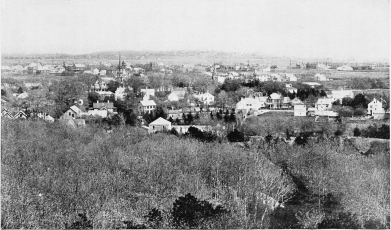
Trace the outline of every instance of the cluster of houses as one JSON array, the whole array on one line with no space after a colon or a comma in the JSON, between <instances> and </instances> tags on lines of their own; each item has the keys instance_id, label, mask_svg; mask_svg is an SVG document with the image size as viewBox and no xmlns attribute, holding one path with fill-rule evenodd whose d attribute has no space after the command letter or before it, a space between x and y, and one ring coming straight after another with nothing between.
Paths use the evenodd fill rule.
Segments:
<instances>
[{"instance_id":1,"label":"cluster of houses","mask_svg":"<svg viewBox=\"0 0 391 230\"><path fill-rule=\"evenodd\" d=\"M91 106L90 108L83 106L83 102L84 101L80 100L79 101L69 108L60 118L61 119L74 119L86 117L95 117L93 116L104 118L117 114L116 107L114 107L113 103L108 101L106 102L100 102L98 101Z\"/></svg>"},{"instance_id":2,"label":"cluster of houses","mask_svg":"<svg viewBox=\"0 0 391 230\"><path fill-rule=\"evenodd\" d=\"M255 80L255 79L261 82L271 81L276 82L296 82L298 81L298 77L291 73L265 73L256 71L252 72L240 72L230 71L232 72L223 73L219 73L213 74L208 72L204 73L209 76L211 76L215 79L217 79L217 82L222 84L224 83L226 79L238 79L246 81ZM329 80L326 76L325 74L316 73L314 76L317 81L327 81Z\"/></svg>"},{"instance_id":3,"label":"cluster of houses","mask_svg":"<svg viewBox=\"0 0 391 230\"><path fill-rule=\"evenodd\" d=\"M338 100L342 101L343 98L349 98L353 99L354 95L353 91L349 90L333 90L329 92L328 97L319 98L316 103L314 107L309 107L303 102L300 99L296 98L292 100L288 97L284 97L280 94L276 93L273 93L268 96L263 96L262 93L255 93L252 95L241 99L236 105L236 111L241 111L245 114L247 114L258 111L264 109L278 110L291 109L293 108L294 116L326 116L330 118L338 117L338 113L332 110L332 103ZM378 119L384 118L385 114L385 110L383 109L383 105L382 100L373 99L373 101L368 104L367 115L372 117Z\"/></svg>"},{"instance_id":4,"label":"cluster of houses","mask_svg":"<svg viewBox=\"0 0 391 230\"><path fill-rule=\"evenodd\" d=\"M27 115L23 110L16 110L4 108L2 110L1 116L4 118L13 120L22 119L27 119L28 116ZM54 122L55 119L53 117L46 113L30 113L30 116L35 116L35 117L45 121L52 122Z\"/></svg>"},{"instance_id":5,"label":"cluster of houses","mask_svg":"<svg viewBox=\"0 0 391 230\"><path fill-rule=\"evenodd\" d=\"M48 65L50 64L42 65L41 63L37 62L33 62L23 67L22 65L16 65L8 66L6 65L2 66L1 71L3 72L7 72L15 74L25 74L23 73L32 74L44 74L61 75L64 71L65 73L66 67L63 65ZM74 64L70 66L76 69L79 64Z\"/></svg>"}]
</instances>

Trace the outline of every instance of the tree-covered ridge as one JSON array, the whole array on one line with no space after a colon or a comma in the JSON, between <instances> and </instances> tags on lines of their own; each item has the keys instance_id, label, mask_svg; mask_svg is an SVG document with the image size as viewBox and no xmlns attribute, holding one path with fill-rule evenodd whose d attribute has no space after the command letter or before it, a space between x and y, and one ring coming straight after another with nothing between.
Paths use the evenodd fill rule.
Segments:
<instances>
[{"instance_id":1,"label":"tree-covered ridge","mask_svg":"<svg viewBox=\"0 0 391 230\"><path fill-rule=\"evenodd\" d=\"M179 200L177 204L191 202L197 211L178 209L198 215L215 212L207 205L214 201L227 211L221 219L217 218L202 227L209 228L235 228L344 227L385 227L389 220L389 148L379 150L372 158L355 156L356 150L349 145L343 146L333 141L310 142L305 146L279 144L272 148L259 146L248 151L228 143L215 143L201 142L192 138L179 138L173 135L163 133L149 136L143 130L131 127L121 127L108 134L95 128L72 129L57 123L50 124L30 121L2 121L2 228L60 228L80 226L98 228L155 227L148 220L162 212L162 221L158 227L168 228L177 227L173 218L174 203ZM268 201L284 204L272 208ZM190 197L183 199L189 192L197 199ZM185 227L195 224L189 219Z\"/></svg>"}]
</instances>

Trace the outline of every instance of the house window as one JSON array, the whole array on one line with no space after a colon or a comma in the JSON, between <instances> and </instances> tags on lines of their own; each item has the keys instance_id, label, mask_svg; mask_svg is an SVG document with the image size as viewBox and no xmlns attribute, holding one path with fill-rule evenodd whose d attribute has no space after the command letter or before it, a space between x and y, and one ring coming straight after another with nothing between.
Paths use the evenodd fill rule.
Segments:
<instances>
[{"instance_id":1,"label":"house window","mask_svg":"<svg viewBox=\"0 0 391 230\"><path fill-rule=\"evenodd\" d=\"M69 116L71 116L71 112L69 112Z\"/></svg>"},{"instance_id":2,"label":"house window","mask_svg":"<svg viewBox=\"0 0 391 230\"><path fill-rule=\"evenodd\" d=\"M74 114L72 114L72 117L74 117Z\"/></svg>"}]
</instances>

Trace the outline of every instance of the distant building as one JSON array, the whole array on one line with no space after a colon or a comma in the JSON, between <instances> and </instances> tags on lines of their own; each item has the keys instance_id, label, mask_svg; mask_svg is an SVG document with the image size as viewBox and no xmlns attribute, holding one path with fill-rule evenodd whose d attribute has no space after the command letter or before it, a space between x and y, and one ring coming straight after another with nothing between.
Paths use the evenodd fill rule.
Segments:
<instances>
[{"instance_id":1,"label":"distant building","mask_svg":"<svg viewBox=\"0 0 391 230\"><path fill-rule=\"evenodd\" d=\"M98 75L104 75L102 76L107 75L107 70L101 70Z\"/></svg>"},{"instance_id":2,"label":"distant building","mask_svg":"<svg viewBox=\"0 0 391 230\"><path fill-rule=\"evenodd\" d=\"M336 70L341 71L353 71L353 68L351 66L347 65L344 65L336 68L338 69Z\"/></svg>"},{"instance_id":3,"label":"distant building","mask_svg":"<svg viewBox=\"0 0 391 230\"><path fill-rule=\"evenodd\" d=\"M149 94L151 96L155 96L155 89L151 89L145 88L147 89L141 89L141 91L145 96L145 94Z\"/></svg>"},{"instance_id":4,"label":"distant building","mask_svg":"<svg viewBox=\"0 0 391 230\"><path fill-rule=\"evenodd\" d=\"M282 76L278 74L271 74L270 77L272 81L282 82Z\"/></svg>"},{"instance_id":5,"label":"distant building","mask_svg":"<svg viewBox=\"0 0 391 230\"><path fill-rule=\"evenodd\" d=\"M316 75L315 73L315 78L319 81L327 81L327 79L325 75L323 74L317 73Z\"/></svg>"},{"instance_id":6,"label":"distant building","mask_svg":"<svg viewBox=\"0 0 391 230\"><path fill-rule=\"evenodd\" d=\"M224 75L219 74L218 73L217 78L218 83L219 83L223 84L225 81L227 77L228 76Z\"/></svg>"},{"instance_id":7,"label":"distant building","mask_svg":"<svg viewBox=\"0 0 391 230\"><path fill-rule=\"evenodd\" d=\"M317 69L322 70L329 70L331 67L327 65L322 63L318 63L316 67Z\"/></svg>"},{"instance_id":8,"label":"distant building","mask_svg":"<svg viewBox=\"0 0 391 230\"><path fill-rule=\"evenodd\" d=\"M271 78L267 75L258 75L260 76L256 76L256 79L261 82L269 81L270 79Z\"/></svg>"},{"instance_id":9,"label":"distant building","mask_svg":"<svg viewBox=\"0 0 391 230\"><path fill-rule=\"evenodd\" d=\"M297 77L293 74L286 74L286 80L289 81L297 81Z\"/></svg>"},{"instance_id":10,"label":"distant building","mask_svg":"<svg viewBox=\"0 0 391 230\"><path fill-rule=\"evenodd\" d=\"M168 95L168 100L171 101L176 101L183 100L185 98L186 90L184 89L182 90L175 90Z\"/></svg>"},{"instance_id":11,"label":"distant building","mask_svg":"<svg viewBox=\"0 0 391 230\"><path fill-rule=\"evenodd\" d=\"M238 79L239 77L239 73L238 73L234 71L228 73L228 78L231 79Z\"/></svg>"},{"instance_id":12,"label":"distant building","mask_svg":"<svg viewBox=\"0 0 391 230\"><path fill-rule=\"evenodd\" d=\"M144 73L145 73L145 70L142 68L141 68L136 67L132 69L137 73L141 73L139 74Z\"/></svg>"},{"instance_id":13,"label":"distant building","mask_svg":"<svg viewBox=\"0 0 391 230\"><path fill-rule=\"evenodd\" d=\"M262 66L257 69L261 70L263 72L270 72L271 71L271 67L269 66Z\"/></svg>"},{"instance_id":14,"label":"distant building","mask_svg":"<svg viewBox=\"0 0 391 230\"><path fill-rule=\"evenodd\" d=\"M86 66L83 64L74 64L73 66L73 70L76 72L80 72L85 70Z\"/></svg>"},{"instance_id":15,"label":"distant building","mask_svg":"<svg viewBox=\"0 0 391 230\"><path fill-rule=\"evenodd\" d=\"M214 101L215 97L211 94L208 92L205 93L196 95L193 96L196 98L202 102L202 103L206 105L210 105L214 103Z\"/></svg>"},{"instance_id":16,"label":"distant building","mask_svg":"<svg viewBox=\"0 0 391 230\"><path fill-rule=\"evenodd\" d=\"M99 73L99 69L95 68L92 70L92 74L94 75L98 75Z\"/></svg>"},{"instance_id":17,"label":"distant building","mask_svg":"<svg viewBox=\"0 0 391 230\"><path fill-rule=\"evenodd\" d=\"M340 100L341 104L342 103L342 99L346 97L348 98L352 98L352 99L354 98L354 94L352 90L332 90L331 93L330 98L331 98L333 102L339 100Z\"/></svg>"}]
</instances>

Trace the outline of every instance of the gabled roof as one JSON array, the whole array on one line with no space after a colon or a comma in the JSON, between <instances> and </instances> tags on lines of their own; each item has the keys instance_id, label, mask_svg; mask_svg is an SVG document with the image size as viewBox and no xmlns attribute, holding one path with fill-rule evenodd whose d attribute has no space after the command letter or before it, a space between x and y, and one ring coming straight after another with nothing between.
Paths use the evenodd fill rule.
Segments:
<instances>
[{"instance_id":1,"label":"gabled roof","mask_svg":"<svg viewBox=\"0 0 391 230\"><path fill-rule=\"evenodd\" d=\"M152 100L144 100L146 101L142 100L144 101L140 101L141 105L144 106L156 106L156 103Z\"/></svg>"},{"instance_id":2,"label":"gabled roof","mask_svg":"<svg viewBox=\"0 0 391 230\"><path fill-rule=\"evenodd\" d=\"M160 117L157 119L148 125L171 125L171 122L168 121L163 118Z\"/></svg>"},{"instance_id":3,"label":"gabled roof","mask_svg":"<svg viewBox=\"0 0 391 230\"><path fill-rule=\"evenodd\" d=\"M75 113L80 114L82 112L86 112L84 108L85 107L74 105L69 108L75 112Z\"/></svg>"},{"instance_id":4,"label":"gabled roof","mask_svg":"<svg viewBox=\"0 0 391 230\"><path fill-rule=\"evenodd\" d=\"M372 104L383 103L381 101L376 99L375 97L370 103L367 104Z\"/></svg>"},{"instance_id":5,"label":"gabled roof","mask_svg":"<svg viewBox=\"0 0 391 230\"><path fill-rule=\"evenodd\" d=\"M169 95L167 96L169 97L174 96L174 95L178 97L179 98L184 98L184 97L186 93L185 91L174 91Z\"/></svg>"},{"instance_id":6,"label":"gabled roof","mask_svg":"<svg viewBox=\"0 0 391 230\"><path fill-rule=\"evenodd\" d=\"M103 107L107 107L105 108L110 109L115 108L113 104L114 103L108 102L110 103L104 102L100 102L102 103L93 103L93 108L95 109L99 109Z\"/></svg>"},{"instance_id":7,"label":"gabled roof","mask_svg":"<svg viewBox=\"0 0 391 230\"><path fill-rule=\"evenodd\" d=\"M276 93L272 93L270 96L271 99L281 99L281 95Z\"/></svg>"},{"instance_id":8,"label":"gabled roof","mask_svg":"<svg viewBox=\"0 0 391 230\"><path fill-rule=\"evenodd\" d=\"M300 104L304 104L300 99L296 98L295 98L292 100L291 101L292 104L297 104L295 105Z\"/></svg>"},{"instance_id":9,"label":"gabled roof","mask_svg":"<svg viewBox=\"0 0 391 230\"><path fill-rule=\"evenodd\" d=\"M331 104L332 103L332 99L330 98L319 98L317 102L315 103L318 104Z\"/></svg>"}]
</instances>

